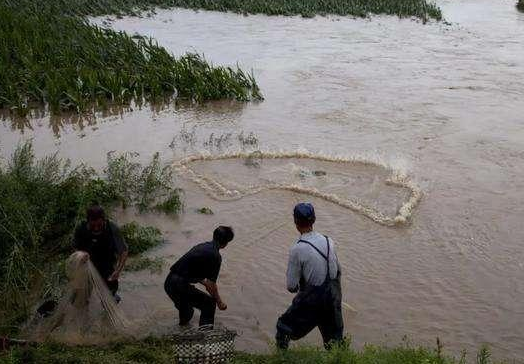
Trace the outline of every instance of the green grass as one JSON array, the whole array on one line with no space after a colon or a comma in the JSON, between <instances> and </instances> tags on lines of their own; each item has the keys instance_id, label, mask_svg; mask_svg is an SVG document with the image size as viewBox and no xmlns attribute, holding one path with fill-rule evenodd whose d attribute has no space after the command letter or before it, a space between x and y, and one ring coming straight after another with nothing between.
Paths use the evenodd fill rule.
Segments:
<instances>
[{"instance_id":1,"label":"green grass","mask_svg":"<svg viewBox=\"0 0 524 364\"><path fill-rule=\"evenodd\" d=\"M86 15L90 14L87 2L68 1L0 0L0 92L0 108L7 108L21 115L27 115L31 109L46 105L53 114L65 111L83 112L106 108L110 105L127 105L133 100L138 103L163 101L170 98L200 102L219 99L232 99L243 101L262 98L253 76L237 68L223 67L214 67L196 54L189 54L177 59L152 39L128 35L124 33L101 28L88 23L84 18L73 14L71 10L79 6L79 13Z\"/></svg>"},{"instance_id":2,"label":"green grass","mask_svg":"<svg viewBox=\"0 0 524 364\"><path fill-rule=\"evenodd\" d=\"M155 210L156 205L173 199L179 190L172 187L173 182L170 170L160 165L158 155L154 156L150 164L143 166L135 162L127 155L108 157L108 166L105 174L99 175L92 169L86 166L71 167L70 163L59 158L55 155L36 160L31 143L25 143L18 147L7 164L0 167L0 334L16 331L16 324L22 321L30 306L34 301L51 294L60 282L60 260L71 253L71 240L77 223L84 218L86 207L94 203L102 204L109 211L120 204L137 207L141 211ZM162 236L157 229L150 227L143 228L135 224L123 228L132 253L138 254L162 242ZM169 212L176 213L179 209L174 208Z\"/></svg>"},{"instance_id":3,"label":"green grass","mask_svg":"<svg viewBox=\"0 0 524 364\"><path fill-rule=\"evenodd\" d=\"M18 348L13 348L0 356L0 364L20 364L81 363L85 364L89 363L98 364L127 363L170 364L175 362L176 356L171 342L166 339L147 339L143 341L122 343L99 347L68 347L63 345L51 343L41 344L36 347ZM276 352L269 354L258 354L237 353L231 363L236 364L380 364L465 364L466 357L455 359L444 356L435 349L418 347L402 346L388 348L386 347L368 345L361 350L356 350L348 346L339 347L329 351L308 347L296 349L285 352ZM485 355L490 352L485 350L484 354L478 353L476 364L487 364L494 363Z\"/></svg>"}]
</instances>

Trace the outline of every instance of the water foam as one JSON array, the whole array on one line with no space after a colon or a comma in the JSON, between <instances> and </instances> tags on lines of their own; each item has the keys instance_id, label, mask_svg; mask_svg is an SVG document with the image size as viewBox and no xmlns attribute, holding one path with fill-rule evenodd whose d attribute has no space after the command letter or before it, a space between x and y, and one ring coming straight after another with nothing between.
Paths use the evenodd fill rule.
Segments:
<instances>
[{"instance_id":1,"label":"water foam","mask_svg":"<svg viewBox=\"0 0 524 364\"><path fill-rule=\"evenodd\" d=\"M263 151L250 152L239 151L216 155L204 153L190 156L173 163L173 166L178 173L188 178L206 192L211 198L222 201L239 199L265 191L274 190L281 190L304 194L325 200L367 217L376 223L386 226L407 225L411 219L414 210L422 198L422 191L403 169L395 168L392 163L388 163L379 157L359 156L344 157L304 151L281 152ZM305 159L353 165L368 165L383 168L389 171L390 175L386 181L387 185L404 188L410 191L409 197L398 210L395 216L389 216L376 209L356 200L343 198L335 194L323 192L315 188L309 188L291 183L268 183L257 185L240 186L236 189L230 189L215 178L197 172L191 168L191 164L200 161L216 161L242 159L248 160L259 159Z\"/></svg>"}]
</instances>

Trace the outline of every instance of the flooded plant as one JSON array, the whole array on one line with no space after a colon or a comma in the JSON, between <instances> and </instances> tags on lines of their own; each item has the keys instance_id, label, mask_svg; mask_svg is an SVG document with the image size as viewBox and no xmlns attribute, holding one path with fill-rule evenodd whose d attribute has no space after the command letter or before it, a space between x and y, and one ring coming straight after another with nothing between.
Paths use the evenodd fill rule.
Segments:
<instances>
[{"instance_id":1,"label":"flooded plant","mask_svg":"<svg viewBox=\"0 0 524 364\"><path fill-rule=\"evenodd\" d=\"M169 146L170 148L174 150L179 146L184 153L189 149L194 148L197 142L196 127L194 124L189 132L184 124L184 127L180 130L179 134L174 137L173 138Z\"/></svg>"},{"instance_id":2,"label":"flooded plant","mask_svg":"<svg viewBox=\"0 0 524 364\"><path fill-rule=\"evenodd\" d=\"M226 12L230 11L242 14L258 14L291 16L298 15L309 18L318 15L332 14L336 15L365 17L369 14L383 14L396 15L400 17L417 17L425 21L432 18L438 20L442 19L441 9L433 3L425 0L369 0L365 1L357 0L328 0L324 1L314 0L183 0L137 0L117 3L113 0L97 0L91 6L92 11L99 15L111 13L123 13L130 14L139 9L151 9L156 6L165 7L180 7L194 9L201 9ZM86 10L74 10L78 12Z\"/></svg>"},{"instance_id":3,"label":"flooded plant","mask_svg":"<svg viewBox=\"0 0 524 364\"><path fill-rule=\"evenodd\" d=\"M58 282L63 276L56 262L65 254L70 254L72 236L77 223L84 218L86 208L93 203L102 204L109 213L112 208L127 198L131 204L153 201L165 202L168 212L178 212L182 204L178 189L166 185L170 175L159 164L157 156L150 165L143 167L121 156L112 156L108 161L107 176L97 175L93 169L85 166L71 167L70 163L54 155L36 160L31 143L26 143L18 146L5 166L0 166L0 321L8 323L22 320L31 302L37 295L54 296L53 288L47 282ZM160 232L152 228L143 229L134 225L127 236L132 252L143 250L156 245L162 241ZM138 192L132 182L137 180ZM0 335L5 330L0 326Z\"/></svg>"},{"instance_id":4,"label":"flooded plant","mask_svg":"<svg viewBox=\"0 0 524 364\"><path fill-rule=\"evenodd\" d=\"M162 233L156 228L152 226L140 226L137 222L132 222L122 226L120 230L128 246L129 251L129 255L136 255L144 252L163 243Z\"/></svg>"},{"instance_id":5,"label":"flooded plant","mask_svg":"<svg viewBox=\"0 0 524 364\"><path fill-rule=\"evenodd\" d=\"M230 138L231 140L232 133L221 134L220 136L215 136L212 132L208 140L204 142L204 146L207 147L214 147L218 149L222 149L225 147L230 147L231 143Z\"/></svg>"},{"instance_id":6,"label":"flooded plant","mask_svg":"<svg viewBox=\"0 0 524 364\"><path fill-rule=\"evenodd\" d=\"M45 263L40 254L56 254L67 249L75 226L78 220L82 218L86 207L96 195L105 199L103 203L107 206L115 203L115 195L107 183L98 179L93 170L82 166L71 169L69 163L60 159L55 155L36 160L31 143L24 143L16 149L6 167L0 167L0 275L1 307L7 309L11 308L24 309L27 294L35 277L42 277Z\"/></svg>"},{"instance_id":7,"label":"flooded plant","mask_svg":"<svg viewBox=\"0 0 524 364\"><path fill-rule=\"evenodd\" d=\"M244 149L246 147L257 148L259 144L258 139L255 134L252 132L245 136L243 130L238 136L237 138Z\"/></svg>"},{"instance_id":8,"label":"flooded plant","mask_svg":"<svg viewBox=\"0 0 524 364\"><path fill-rule=\"evenodd\" d=\"M160 274L165 263L164 259L160 257L156 258L151 258L139 256L130 258L127 263L124 270L130 272L135 272L140 271L147 270L151 273L156 274Z\"/></svg>"},{"instance_id":9,"label":"flooded plant","mask_svg":"<svg viewBox=\"0 0 524 364\"><path fill-rule=\"evenodd\" d=\"M206 215L212 215L215 213L210 209L212 208L207 207L203 207L199 209L197 209L197 211L198 213Z\"/></svg>"},{"instance_id":10,"label":"flooded plant","mask_svg":"<svg viewBox=\"0 0 524 364\"><path fill-rule=\"evenodd\" d=\"M183 202L181 196L182 190L178 189L175 189L171 191L166 199L160 203L154 206L154 210L168 214L175 214L180 212L183 208Z\"/></svg>"},{"instance_id":11,"label":"flooded plant","mask_svg":"<svg viewBox=\"0 0 524 364\"><path fill-rule=\"evenodd\" d=\"M105 170L107 180L112 189L117 195L117 200L121 202L123 207L131 206L135 206L142 212L155 210L171 214L177 213L182 209L183 205L180 195L181 190L173 187L173 169L169 166L162 166L160 162L159 154L155 153L150 163L143 167L134 160L138 155L135 153L126 153L115 156L114 153L108 153L107 167Z\"/></svg>"},{"instance_id":12,"label":"flooded plant","mask_svg":"<svg viewBox=\"0 0 524 364\"><path fill-rule=\"evenodd\" d=\"M252 75L244 72L238 68L224 67L215 67L196 54L189 54L177 59L153 40L145 37L133 36L92 25L78 15L95 15L97 6L104 7L108 12L117 11L119 2L86 2L78 0L66 3L59 0L40 2L25 0L16 1L0 0L0 87L0 108L6 108L20 115L27 115L33 108L45 106L53 113L64 111L82 112L105 108L109 105L128 105L133 100L140 103L146 101L153 103L173 98L199 102L220 99L232 99L242 101L261 98L258 87ZM78 7L78 14L73 14L71 10Z\"/></svg>"},{"instance_id":13,"label":"flooded plant","mask_svg":"<svg viewBox=\"0 0 524 364\"><path fill-rule=\"evenodd\" d=\"M477 354L476 363L477 364L490 364L491 362L491 353L487 345L483 345Z\"/></svg>"},{"instance_id":14,"label":"flooded plant","mask_svg":"<svg viewBox=\"0 0 524 364\"><path fill-rule=\"evenodd\" d=\"M156 7L164 8L177 7L218 11L230 11L242 14L293 15L300 15L304 17L312 17L316 15L332 14L346 16L367 16L367 14L386 14L397 15L401 17L418 17L424 20L432 18L440 20L442 16L441 11L434 3L423 0L328 0L323 1L315 0L129 0L125 1L109 0L96 0L92 1L82 0L69 1L65 0L52 0L47 2L47 7L57 7L63 12L68 14L101 16L102 15L114 14L118 17L125 15L135 16L142 13L153 12Z\"/></svg>"}]
</instances>

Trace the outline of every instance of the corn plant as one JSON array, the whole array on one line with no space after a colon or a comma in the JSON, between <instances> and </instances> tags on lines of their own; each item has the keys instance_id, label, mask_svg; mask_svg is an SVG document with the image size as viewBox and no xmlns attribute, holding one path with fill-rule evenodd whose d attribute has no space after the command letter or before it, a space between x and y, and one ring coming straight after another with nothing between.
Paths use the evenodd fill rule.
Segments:
<instances>
[{"instance_id":1,"label":"corn plant","mask_svg":"<svg viewBox=\"0 0 524 364\"><path fill-rule=\"evenodd\" d=\"M188 54L178 59L151 39L106 29L90 24L80 16L97 14L102 7L111 13L128 2L89 2L80 0L64 2L60 0L41 1L25 0L0 0L0 93L0 109L6 108L20 115L27 115L32 109L46 106L53 114L65 111L80 113L105 108L109 105L127 105L134 99L137 103L182 99L198 102L220 99L232 99L242 101L263 98L253 76L237 68L212 66L197 54Z\"/></svg>"}]
</instances>

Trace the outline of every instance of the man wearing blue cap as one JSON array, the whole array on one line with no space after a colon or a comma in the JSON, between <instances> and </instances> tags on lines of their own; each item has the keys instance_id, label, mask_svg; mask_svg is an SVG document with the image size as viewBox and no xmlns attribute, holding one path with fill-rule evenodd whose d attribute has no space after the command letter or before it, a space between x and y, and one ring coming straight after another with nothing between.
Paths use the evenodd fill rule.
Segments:
<instances>
[{"instance_id":1,"label":"man wearing blue cap","mask_svg":"<svg viewBox=\"0 0 524 364\"><path fill-rule=\"evenodd\" d=\"M316 327L320 330L326 349L332 344L343 339L343 323L341 307L340 267L335 253L333 241L327 237L314 231L315 213L313 206L309 203L298 203L294 209L294 221L297 229L301 234L299 241L290 249L287 273L287 290L293 293L298 292L289 308L278 320L276 338L277 346L282 349L287 349L291 340L297 340L303 337Z\"/></svg>"}]
</instances>

